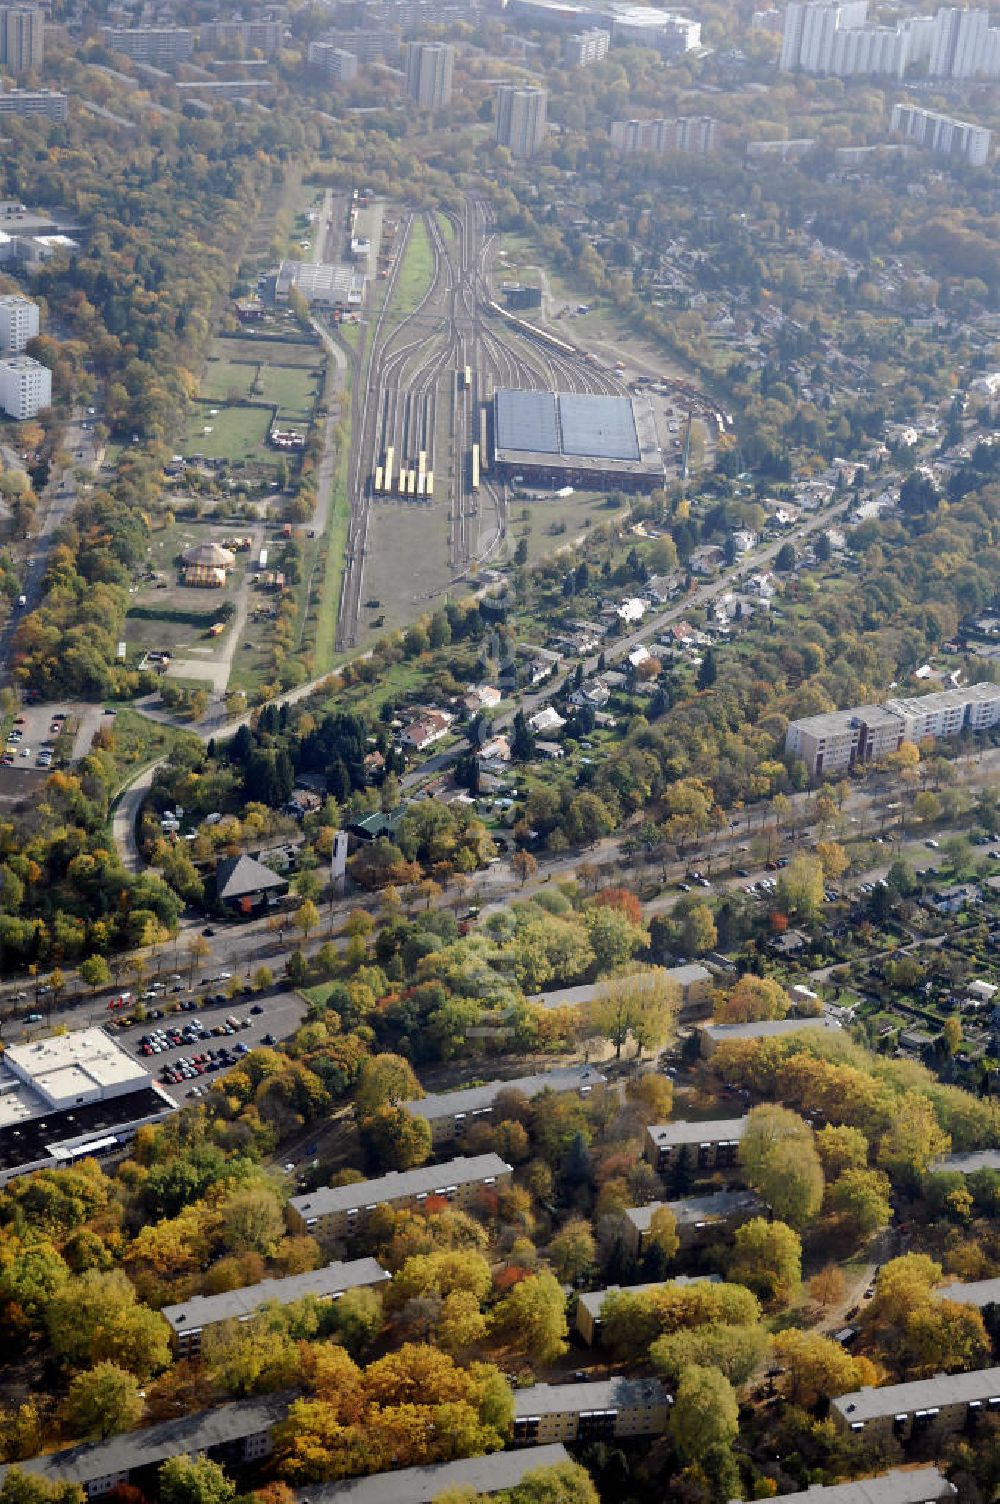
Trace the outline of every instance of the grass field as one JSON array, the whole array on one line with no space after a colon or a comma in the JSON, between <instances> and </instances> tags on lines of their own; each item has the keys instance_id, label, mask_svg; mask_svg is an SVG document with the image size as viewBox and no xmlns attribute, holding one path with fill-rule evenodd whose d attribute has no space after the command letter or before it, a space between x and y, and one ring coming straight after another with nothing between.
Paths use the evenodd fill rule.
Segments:
<instances>
[{"instance_id":1,"label":"grass field","mask_svg":"<svg viewBox=\"0 0 1000 1504\"><path fill-rule=\"evenodd\" d=\"M433 273L433 255L428 233L423 220L415 220L410 233L390 313L398 321L412 312L419 303L429 288Z\"/></svg>"},{"instance_id":2,"label":"grass field","mask_svg":"<svg viewBox=\"0 0 1000 1504\"><path fill-rule=\"evenodd\" d=\"M265 445L272 415L268 409L238 406L213 409L208 402L196 404L193 408L187 431L186 450L188 454L198 453L212 459L224 459L234 463L249 461L265 462L273 457Z\"/></svg>"},{"instance_id":3,"label":"grass field","mask_svg":"<svg viewBox=\"0 0 1000 1504\"><path fill-rule=\"evenodd\" d=\"M311 369L302 367L290 367L270 364L261 368L260 385L260 394L264 401L271 402L277 405L279 420L285 417L307 423L312 415L322 379L321 368L317 366Z\"/></svg>"}]
</instances>

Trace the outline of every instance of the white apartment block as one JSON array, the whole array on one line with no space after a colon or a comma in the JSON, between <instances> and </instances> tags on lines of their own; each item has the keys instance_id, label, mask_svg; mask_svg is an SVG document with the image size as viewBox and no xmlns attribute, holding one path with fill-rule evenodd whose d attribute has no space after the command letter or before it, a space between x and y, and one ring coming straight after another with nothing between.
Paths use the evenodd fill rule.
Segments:
<instances>
[{"instance_id":1,"label":"white apartment block","mask_svg":"<svg viewBox=\"0 0 1000 1504\"><path fill-rule=\"evenodd\" d=\"M473 1205L480 1193L511 1181L512 1169L495 1153L459 1158L435 1166L426 1166L402 1172L393 1171L378 1179L339 1187L329 1187L291 1198L287 1208L288 1225L293 1232L314 1235L322 1241L335 1242L350 1238L363 1227L367 1218L380 1205L420 1208L429 1200L447 1201L461 1208Z\"/></svg>"},{"instance_id":2,"label":"white apartment block","mask_svg":"<svg viewBox=\"0 0 1000 1504\"><path fill-rule=\"evenodd\" d=\"M520 87L504 83L497 89L495 111L496 144L509 149L515 159L531 158L544 142L547 129L547 90L543 88Z\"/></svg>"},{"instance_id":3,"label":"white apartment block","mask_svg":"<svg viewBox=\"0 0 1000 1504\"><path fill-rule=\"evenodd\" d=\"M21 354L0 360L0 406L7 415L17 420L29 419L51 405L51 371L45 366L26 355Z\"/></svg>"},{"instance_id":4,"label":"white apartment block","mask_svg":"<svg viewBox=\"0 0 1000 1504\"><path fill-rule=\"evenodd\" d=\"M0 295L0 354L9 355L23 352L28 341L39 334L39 309L35 302L18 294Z\"/></svg>"},{"instance_id":5,"label":"white apartment block","mask_svg":"<svg viewBox=\"0 0 1000 1504\"><path fill-rule=\"evenodd\" d=\"M917 743L926 738L951 738L965 731L977 732L989 729L1000 723L1000 686L989 683L982 683L971 686L918 697L887 700L885 708L900 717L903 723L905 739Z\"/></svg>"},{"instance_id":6,"label":"white apartment block","mask_svg":"<svg viewBox=\"0 0 1000 1504\"><path fill-rule=\"evenodd\" d=\"M410 44L407 52L406 67L407 93L420 109L435 110L446 108L451 102L455 49L447 43L426 43L416 42Z\"/></svg>"},{"instance_id":7,"label":"white apartment block","mask_svg":"<svg viewBox=\"0 0 1000 1504\"><path fill-rule=\"evenodd\" d=\"M864 706L803 718L790 722L786 732L785 753L804 762L812 779L847 771L857 764L881 761L899 746L904 737L903 721L898 715L878 706Z\"/></svg>"},{"instance_id":8,"label":"white apartment block","mask_svg":"<svg viewBox=\"0 0 1000 1504\"><path fill-rule=\"evenodd\" d=\"M908 141L940 155L978 167L986 166L989 160L992 140L992 135L989 129L932 111L903 104L897 103L892 107L891 130L902 132Z\"/></svg>"},{"instance_id":9,"label":"white apartment block","mask_svg":"<svg viewBox=\"0 0 1000 1504\"><path fill-rule=\"evenodd\" d=\"M609 31L595 27L570 36L563 45L563 63L569 67L585 67L600 61L607 56L610 46L611 36Z\"/></svg>"},{"instance_id":10,"label":"white apartment block","mask_svg":"<svg viewBox=\"0 0 1000 1504\"><path fill-rule=\"evenodd\" d=\"M258 52L267 58L276 55L280 48L282 39L282 22L261 20L257 21L225 21L203 24L199 31L199 45L202 50L210 51L222 47L240 47L247 53Z\"/></svg>"},{"instance_id":11,"label":"white apartment block","mask_svg":"<svg viewBox=\"0 0 1000 1504\"><path fill-rule=\"evenodd\" d=\"M329 81L350 82L356 78L359 64L358 58L355 54L329 42L314 41L309 43L308 54L308 64L321 68Z\"/></svg>"},{"instance_id":12,"label":"white apartment block","mask_svg":"<svg viewBox=\"0 0 1000 1504\"><path fill-rule=\"evenodd\" d=\"M12 73L18 74L41 67L44 55L45 13L37 6L0 6L0 63Z\"/></svg>"},{"instance_id":13,"label":"white apartment block","mask_svg":"<svg viewBox=\"0 0 1000 1504\"><path fill-rule=\"evenodd\" d=\"M193 51L194 35L192 29L179 27L150 27L126 28L102 26L100 32L102 42L111 51L123 54L133 61L162 66L187 60Z\"/></svg>"},{"instance_id":14,"label":"white apartment block","mask_svg":"<svg viewBox=\"0 0 1000 1504\"><path fill-rule=\"evenodd\" d=\"M863 26L867 19L867 0L791 0L786 9L780 64L781 71L790 71L798 68L811 73L824 73L829 71L835 34L840 28Z\"/></svg>"},{"instance_id":15,"label":"white apartment block","mask_svg":"<svg viewBox=\"0 0 1000 1504\"><path fill-rule=\"evenodd\" d=\"M939 8L933 19L933 32L928 64L929 76L947 79L979 79L994 80L1000 78L1000 26L990 26L990 13L983 9L971 9L950 6Z\"/></svg>"},{"instance_id":16,"label":"white apartment block","mask_svg":"<svg viewBox=\"0 0 1000 1504\"><path fill-rule=\"evenodd\" d=\"M618 149L628 152L649 152L656 155L681 154L707 155L714 149L718 124L712 117L680 117L675 119L615 121L611 127L611 141Z\"/></svg>"},{"instance_id":17,"label":"white apartment block","mask_svg":"<svg viewBox=\"0 0 1000 1504\"><path fill-rule=\"evenodd\" d=\"M18 116L41 115L56 123L62 123L66 120L68 105L68 97L65 93L49 90L12 89L7 91L0 91L0 115L11 115Z\"/></svg>"},{"instance_id":18,"label":"white apartment block","mask_svg":"<svg viewBox=\"0 0 1000 1504\"><path fill-rule=\"evenodd\" d=\"M887 27L867 23L866 0L790 0L785 13L780 69L836 76L879 75L902 79L914 64L925 64L929 77L948 79L977 78L985 80L1000 79L1000 26L991 27L988 11L943 7L933 16L913 16Z\"/></svg>"}]
</instances>

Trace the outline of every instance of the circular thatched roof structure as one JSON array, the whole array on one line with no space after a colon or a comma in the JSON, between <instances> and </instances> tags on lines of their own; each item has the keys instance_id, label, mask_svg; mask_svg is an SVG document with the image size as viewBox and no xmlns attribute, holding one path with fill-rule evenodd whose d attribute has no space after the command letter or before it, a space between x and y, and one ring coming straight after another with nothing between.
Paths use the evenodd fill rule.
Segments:
<instances>
[{"instance_id":1,"label":"circular thatched roof structure","mask_svg":"<svg viewBox=\"0 0 1000 1504\"><path fill-rule=\"evenodd\" d=\"M188 566L198 566L209 568L229 569L234 567L236 562L235 555L230 551L215 543L201 543L185 551L182 556L183 563Z\"/></svg>"}]
</instances>

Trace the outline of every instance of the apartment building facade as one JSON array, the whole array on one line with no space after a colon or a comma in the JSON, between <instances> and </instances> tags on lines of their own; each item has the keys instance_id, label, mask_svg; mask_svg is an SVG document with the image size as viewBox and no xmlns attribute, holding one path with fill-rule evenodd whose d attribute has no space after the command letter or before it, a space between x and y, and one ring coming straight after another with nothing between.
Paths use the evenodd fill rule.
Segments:
<instances>
[{"instance_id":1,"label":"apartment building facade","mask_svg":"<svg viewBox=\"0 0 1000 1504\"><path fill-rule=\"evenodd\" d=\"M644 1156L659 1174L667 1173L685 1154L694 1171L704 1173L735 1168L739 1163L739 1146L748 1124L748 1117L691 1122L681 1120L647 1127L644 1148Z\"/></svg>"},{"instance_id":2,"label":"apartment building facade","mask_svg":"<svg viewBox=\"0 0 1000 1504\"><path fill-rule=\"evenodd\" d=\"M929 1446L964 1430L974 1432L978 1422L987 1417L1000 1417L1000 1366L965 1373L946 1375L876 1388L868 1387L836 1397L831 1402L830 1415L840 1432L864 1438L865 1442L887 1443L893 1440L902 1446L921 1441Z\"/></svg>"},{"instance_id":3,"label":"apartment building facade","mask_svg":"<svg viewBox=\"0 0 1000 1504\"><path fill-rule=\"evenodd\" d=\"M679 117L674 119L616 121L611 124L611 139L614 146L626 152L649 152L655 155L676 154L708 155L715 148L718 124L712 117Z\"/></svg>"},{"instance_id":4,"label":"apartment building facade","mask_svg":"<svg viewBox=\"0 0 1000 1504\"><path fill-rule=\"evenodd\" d=\"M245 54L256 52L266 57L274 57L280 49L282 40L282 22L270 20L249 21L221 21L203 24L199 30L199 47L206 52L218 49L242 49Z\"/></svg>"},{"instance_id":5,"label":"apartment building facade","mask_svg":"<svg viewBox=\"0 0 1000 1504\"><path fill-rule=\"evenodd\" d=\"M39 362L24 354L20 354L0 360L0 407L10 417L20 421L34 417L43 409L51 405L52 386L51 371Z\"/></svg>"},{"instance_id":6,"label":"apartment building facade","mask_svg":"<svg viewBox=\"0 0 1000 1504\"><path fill-rule=\"evenodd\" d=\"M172 65L190 59L194 46L194 31L185 27L139 27L133 28L102 26L99 31L102 41L109 50L126 56L134 62L145 63L160 67Z\"/></svg>"},{"instance_id":7,"label":"apartment building facade","mask_svg":"<svg viewBox=\"0 0 1000 1504\"><path fill-rule=\"evenodd\" d=\"M433 1199L441 1199L461 1208L471 1205L482 1191L509 1183L513 1170L498 1155L491 1153L472 1157L459 1157L440 1165L387 1174L377 1179L340 1187L329 1187L291 1198L287 1210L288 1225L294 1233L308 1233L327 1243L346 1242L363 1227L371 1213L382 1203L394 1207L419 1207Z\"/></svg>"},{"instance_id":8,"label":"apartment building facade","mask_svg":"<svg viewBox=\"0 0 1000 1504\"><path fill-rule=\"evenodd\" d=\"M695 1283L719 1283L719 1276L714 1274L702 1276L677 1276L669 1281L661 1281L625 1287L611 1286L601 1290L583 1293L578 1296L575 1317L576 1329L582 1340L589 1346L594 1346L600 1341L602 1326L602 1312L608 1297L617 1294L636 1295L668 1285L675 1287L682 1287Z\"/></svg>"},{"instance_id":9,"label":"apartment building facade","mask_svg":"<svg viewBox=\"0 0 1000 1504\"><path fill-rule=\"evenodd\" d=\"M14 89L0 92L0 115L27 116L43 116L55 123L62 123L66 120L68 111L68 96L64 93L52 90Z\"/></svg>"},{"instance_id":10,"label":"apartment building facade","mask_svg":"<svg viewBox=\"0 0 1000 1504\"><path fill-rule=\"evenodd\" d=\"M557 1443L584 1443L659 1434L665 1431L669 1414L667 1389L656 1379L613 1378L608 1380L560 1385L540 1384L514 1392L514 1445L523 1447Z\"/></svg>"},{"instance_id":11,"label":"apartment building facade","mask_svg":"<svg viewBox=\"0 0 1000 1504\"><path fill-rule=\"evenodd\" d=\"M892 109L891 128L902 133L907 141L941 156L977 167L984 167L988 164L992 142L992 132L987 128L930 110L896 102Z\"/></svg>"},{"instance_id":12,"label":"apartment building facade","mask_svg":"<svg viewBox=\"0 0 1000 1504\"><path fill-rule=\"evenodd\" d=\"M436 110L445 108L451 103L455 48L447 43L413 42L407 50L406 69L407 93L420 109Z\"/></svg>"},{"instance_id":13,"label":"apartment building facade","mask_svg":"<svg viewBox=\"0 0 1000 1504\"><path fill-rule=\"evenodd\" d=\"M675 1218L677 1234L682 1248L689 1249L699 1246L757 1216L766 1214L767 1208L759 1197L748 1191L721 1191L703 1196L690 1197L670 1202L654 1202L642 1207L628 1208L624 1214L624 1241L629 1252L637 1259L644 1253L650 1233L653 1213L665 1206Z\"/></svg>"},{"instance_id":14,"label":"apartment building facade","mask_svg":"<svg viewBox=\"0 0 1000 1504\"><path fill-rule=\"evenodd\" d=\"M430 1094L401 1104L413 1118L423 1118L430 1126L433 1149L461 1139L475 1122L491 1120L496 1099L506 1092L512 1092L531 1100L548 1090L559 1094L571 1092L585 1099L606 1084L607 1078L594 1067L584 1065L568 1067L507 1080L496 1079L480 1086L447 1093Z\"/></svg>"},{"instance_id":15,"label":"apartment building facade","mask_svg":"<svg viewBox=\"0 0 1000 1504\"><path fill-rule=\"evenodd\" d=\"M856 765L879 762L896 750L905 737L904 724L899 716L879 706L861 706L842 711L825 713L791 721L786 731L785 754L803 760L812 780L848 771Z\"/></svg>"},{"instance_id":16,"label":"apartment building facade","mask_svg":"<svg viewBox=\"0 0 1000 1504\"><path fill-rule=\"evenodd\" d=\"M227 1321L248 1322L265 1304L287 1305L310 1296L323 1301L335 1301L349 1289L381 1286L392 1278L372 1257L352 1261L332 1263L322 1268L278 1279L268 1279L251 1286L207 1296L197 1296L185 1302L164 1307L161 1313L171 1328L178 1357L192 1357L200 1353L205 1332Z\"/></svg>"},{"instance_id":17,"label":"apartment building facade","mask_svg":"<svg viewBox=\"0 0 1000 1504\"><path fill-rule=\"evenodd\" d=\"M597 27L593 27L572 35L565 40L563 47L563 63L569 67L587 67L604 59L609 52L611 39L610 31Z\"/></svg>"},{"instance_id":18,"label":"apartment building facade","mask_svg":"<svg viewBox=\"0 0 1000 1504\"><path fill-rule=\"evenodd\" d=\"M512 84L503 84L498 87L495 103L495 137L497 145L506 147L515 159L529 159L538 151L545 139L547 128L547 90L543 88L520 87Z\"/></svg>"},{"instance_id":19,"label":"apartment building facade","mask_svg":"<svg viewBox=\"0 0 1000 1504\"><path fill-rule=\"evenodd\" d=\"M40 68L44 58L45 26L45 14L41 8L34 6L0 6L0 65L15 75Z\"/></svg>"},{"instance_id":20,"label":"apartment building facade","mask_svg":"<svg viewBox=\"0 0 1000 1504\"><path fill-rule=\"evenodd\" d=\"M357 55L330 42L312 41L308 46L308 63L323 70L328 80L340 82L351 82L357 77L359 62Z\"/></svg>"},{"instance_id":21,"label":"apartment building facade","mask_svg":"<svg viewBox=\"0 0 1000 1504\"><path fill-rule=\"evenodd\" d=\"M37 302L17 294L0 295L0 353L6 355L23 353L28 341L39 334L39 310Z\"/></svg>"}]
</instances>

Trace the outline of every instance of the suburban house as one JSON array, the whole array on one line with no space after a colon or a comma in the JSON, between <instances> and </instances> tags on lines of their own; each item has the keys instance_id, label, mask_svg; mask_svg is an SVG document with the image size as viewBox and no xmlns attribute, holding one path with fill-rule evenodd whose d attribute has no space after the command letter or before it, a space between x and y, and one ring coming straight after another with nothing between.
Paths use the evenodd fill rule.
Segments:
<instances>
[{"instance_id":1,"label":"suburban house","mask_svg":"<svg viewBox=\"0 0 1000 1504\"><path fill-rule=\"evenodd\" d=\"M444 737L447 733L451 724L452 718L448 713L439 710L431 709L423 712L406 727L402 733L400 739L403 746L412 751L422 751Z\"/></svg>"}]
</instances>

